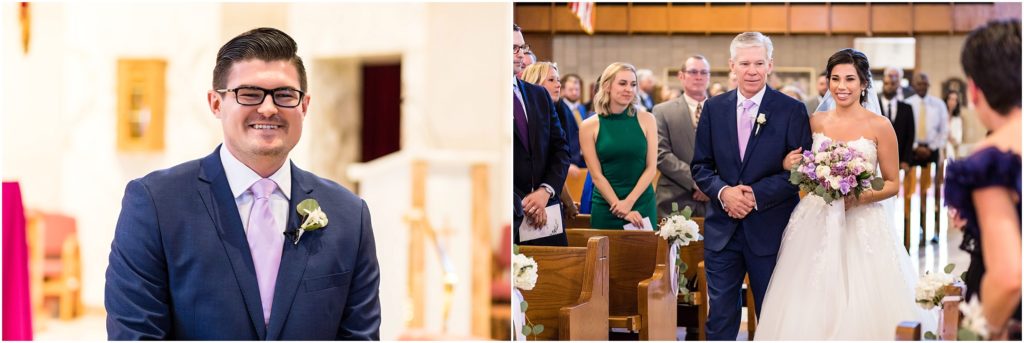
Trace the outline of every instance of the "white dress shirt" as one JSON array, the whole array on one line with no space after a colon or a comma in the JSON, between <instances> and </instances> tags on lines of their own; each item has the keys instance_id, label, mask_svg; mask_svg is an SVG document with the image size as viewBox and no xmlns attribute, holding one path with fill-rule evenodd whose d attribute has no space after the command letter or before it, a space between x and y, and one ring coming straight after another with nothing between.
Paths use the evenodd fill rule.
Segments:
<instances>
[{"instance_id":1,"label":"white dress shirt","mask_svg":"<svg viewBox=\"0 0 1024 343\"><path fill-rule=\"evenodd\" d=\"M927 108L926 129L926 133L925 137L916 137L915 147L920 146L926 146L932 150L936 150L940 149L946 145L949 133L948 122L948 110L945 103L940 99L931 95L927 95L924 99L924 104ZM921 114L921 99L918 94L914 94L903 101L910 105L913 109L915 121L915 133L917 127L921 122L920 112Z\"/></svg>"},{"instance_id":2,"label":"white dress shirt","mask_svg":"<svg viewBox=\"0 0 1024 343\"><path fill-rule=\"evenodd\" d=\"M226 146L222 144L220 154L222 164L243 225L243 229L247 232L249 226L248 219L254 203L255 198L250 188L254 183L263 178L254 171L245 165L231 154ZM285 161L281 168L269 177L279 187L270 195L270 205L277 226L282 233L285 231L289 213L289 203L291 184L290 158Z\"/></svg>"}]
</instances>

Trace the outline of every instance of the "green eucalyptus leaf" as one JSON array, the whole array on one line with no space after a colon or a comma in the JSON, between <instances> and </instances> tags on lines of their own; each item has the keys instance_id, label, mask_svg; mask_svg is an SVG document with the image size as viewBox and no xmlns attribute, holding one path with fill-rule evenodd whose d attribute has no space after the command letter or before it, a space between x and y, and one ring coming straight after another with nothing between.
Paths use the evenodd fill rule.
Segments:
<instances>
[{"instance_id":1,"label":"green eucalyptus leaf","mask_svg":"<svg viewBox=\"0 0 1024 343\"><path fill-rule=\"evenodd\" d=\"M960 329L958 331L957 340L964 341L980 341L981 337L977 333L970 330Z\"/></svg>"},{"instance_id":2,"label":"green eucalyptus leaf","mask_svg":"<svg viewBox=\"0 0 1024 343\"><path fill-rule=\"evenodd\" d=\"M296 209L298 213L304 218L311 212L316 209L320 207L318 203L315 199L307 199L302 201L297 205Z\"/></svg>"},{"instance_id":3,"label":"green eucalyptus leaf","mask_svg":"<svg viewBox=\"0 0 1024 343\"><path fill-rule=\"evenodd\" d=\"M679 211L679 207L678 203L674 202L672 202L671 213L675 213Z\"/></svg>"},{"instance_id":4,"label":"green eucalyptus leaf","mask_svg":"<svg viewBox=\"0 0 1024 343\"><path fill-rule=\"evenodd\" d=\"M524 325L522 331L523 335L530 335L532 332L532 327L529 325Z\"/></svg>"},{"instance_id":5,"label":"green eucalyptus leaf","mask_svg":"<svg viewBox=\"0 0 1024 343\"><path fill-rule=\"evenodd\" d=\"M924 334L924 338L930 340L936 340L937 338L937 336L931 331L926 331Z\"/></svg>"},{"instance_id":6,"label":"green eucalyptus leaf","mask_svg":"<svg viewBox=\"0 0 1024 343\"><path fill-rule=\"evenodd\" d=\"M542 324L538 324L534 325L532 330L534 335L538 335L544 331L544 325Z\"/></svg>"},{"instance_id":7,"label":"green eucalyptus leaf","mask_svg":"<svg viewBox=\"0 0 1024 343\"><path fill-rule=\"evenodd\" d=\"M944 271L946 274L950 274L954 269L955 268L955 264L953 263L951 263L944 267Z\"/></svg>"},{"instance_id":8,"label":"green eucalyptus leaf","mask_svg":"<svg viewBox=\"0 0 1024 343\"><path fill-rule=\"evenodd\" d=\"M515 255L519 254L519 246L516 244L514 244L513 247L513 255Z\"/></svg>"},{"instance_id":9,"label":"green eucalyptus leaf","mask_svg":"<svg viewBox=\"0 0 1024 343\"><path fill-rule=\"evenodd\" d=\"M795 185L799 185L801 184L802 178L801 173L798 172L794 170L791 174L789 178L790 183L791 183Z\"/></svg>"},{"instance_id":10,"label":"green eucalyptus leaf","mask_svg":"<svg viewBox=\"0 0 1024 343\"><path fill-rule=\"evenodd\" d=\"M690 206L686 206L682 211L682 214L684 218L688 220L691 218L693 211L693 210Z\"/></svg>"},{"instance_id":11,"label":"green eucalyptus leaf","mask_svg":"<svg viewBox=\"0 0 1024 343\"><path fill-rule=\"evenodd\" d=\"M520 307L524 313L526 312L528 308L528 304L525 300L520 303Z\"/></svg>"},{"instance_id":12,"label":"green eucalyptus leaf","mask_svg":"<svg viewBox=\"0 0 1024 343\"><path fill-rule=\"evenodd\" d=\"M964 272L960 274L960 279L966 281L967 277L967 271L964 271Z\"/></svg>"},{"instance_id":13,"label":"green eucalyptus leaf","mask_svg":"<svg viewBox=\"0 0 1024 343\"><path fill-rule=\"evenodd\" d=\"M682 273L683 273L688 270L688 265L684 262L682 262L682 259L679 259L680 263L680 268L679 272Z\"/></svg>"}]
</instances>

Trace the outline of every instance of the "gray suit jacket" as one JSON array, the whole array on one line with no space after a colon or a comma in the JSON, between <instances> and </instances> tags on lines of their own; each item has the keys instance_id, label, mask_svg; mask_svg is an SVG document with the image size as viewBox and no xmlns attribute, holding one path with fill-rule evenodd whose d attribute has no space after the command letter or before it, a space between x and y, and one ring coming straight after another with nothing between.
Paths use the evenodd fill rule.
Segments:
<instances>
[{"instance_id":1,"label":"gray suit jacket","mask_svg":"<svg viewBox=\"0 0 1024 343\"><path fill-rule=\"evenodd\" d=\"M695 148L696 127L691 118L691 113L682 95L674 99L655 106L653 110L658 129L658 153L657 165L662 177L658 179L656 198L659 218L665 218L671 211L673 202L678 203L680 209L689 206L694 210L693 216L703 216L705 212L705 203L693 200L693 192L695 188L695 182L691 173L691 163Z\"/></svg>"}]
</instances>

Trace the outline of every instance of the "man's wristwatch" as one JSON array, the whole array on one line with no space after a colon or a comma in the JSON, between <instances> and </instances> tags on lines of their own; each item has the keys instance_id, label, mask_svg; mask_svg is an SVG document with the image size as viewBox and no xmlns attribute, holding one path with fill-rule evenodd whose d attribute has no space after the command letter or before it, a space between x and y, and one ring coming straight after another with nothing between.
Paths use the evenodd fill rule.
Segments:
<instances>
[{"instance_id":1,"label":"man's wristwatch","mask_svg":"<svg viewBox=\"0 0 1024 343\"><path fill-rule=\"evenodd\" d=\"M549 194L549 198L554 198L556 195L553 188L550 185L546 184L541 184L541 187Z\"/></svg>"}]
</instances>

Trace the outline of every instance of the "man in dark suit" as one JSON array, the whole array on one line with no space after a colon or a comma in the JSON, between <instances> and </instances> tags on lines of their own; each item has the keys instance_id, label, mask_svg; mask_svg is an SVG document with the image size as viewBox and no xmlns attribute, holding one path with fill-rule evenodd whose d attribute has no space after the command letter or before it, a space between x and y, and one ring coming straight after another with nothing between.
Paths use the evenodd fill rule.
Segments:
<instances>
[{"instance_id":1,"label":"man in dark suit","mask_svg":"<svg viewBox=\"0 0 1024 343\"><path fill-rule=\"evenodd\" d=\"M222 123L225 142L207 156L133 180L127 186L110 253L106 275L105 300L109 340L326 340L339 339L378 340L380 323L379 270L369 212L366 203L345 188L298 168L287 156L299 139L309 101L305 71L294 40L282 31L261 27L233 38L219 50L214 71L213 89L207 93L210 110Z\"/></svg>"},{"instance_id":2,"label":"man in dark suit","mask_svg":"<svg viewBox=\"0 0 1024 343\"><path fill-rule=\"evenodd\" d=\"M677 203L679 210L688 206L693 209L693 215L701 217L705 216L705 206L709 199L696 185L691 172L691 163L695 147L696 125L703 110L703 106L708 97L706 91L709 81L710 65L703 55L694 55L686 60L677 75L683 90L682 96L655 106L653 111L658 129L658 169L661 173L657 187L657 209L659 218L665 218L672 212L672 204Z\"/></svg>"},{"instance_id":3,"label":"man in dark suit","mask_svg":"<svg viewBox=\"0 0 1024 343\"><path fill-rule=\"evenodd\" d=\"M566 140L549 93L544 88L513 78L513 110L514 128L513 159L513 173L514 195L523 199L521 204L525 221L536 226L543 226L548 221L545 208L558 203L558 195L564 184L569 162L569 157ZM522 33L517 25L513 25L513 73L518 74L522 69L523 48L525 44ZM564 233L524 242L520 241L519 232L520 227L513 228L516 244L531 245L552 245L567 246L567 239Z\"/></svg>"},{"instance_id":4,"label":"man in dark suit","mask_svg":"<svg viewBox=\"0 0 1024 343\"><path fill-rule=\"evenodd\" d=\"M897 92L899 88L899 81L887 73L883 79L883 86L879 104L884 115L890 119L897 137L899 155L900 169L909 170L909 165L915 139L915 133L914 114L911 106L897 99Z\"/></svg>"},{"instance_id":5,"label":"man in dark suit","mask_svg":"<svg viewBox=\"0 0 1024 343\"><path fill-rule=\"evenodd\" d=\"M748 32L737 35L730 45L730 68L737 76L737 89L709 99L698 124L695 155L692 163L694 176L700 189L711 198L705 222L705 261L710 301L710 309L706 327L708 340L736 340L740 321L740 289L745 276L748 272L756 307L759 312L775 265L783 232L793 210L799 201L798 188L789 182L789 171L783 169L782 162L787 153L798 148L808 149L812 146L809 120L804 104L767 86L767 76L772 70L772 44L769 38L758 32Z\"/></svg>"}]
</instances>

